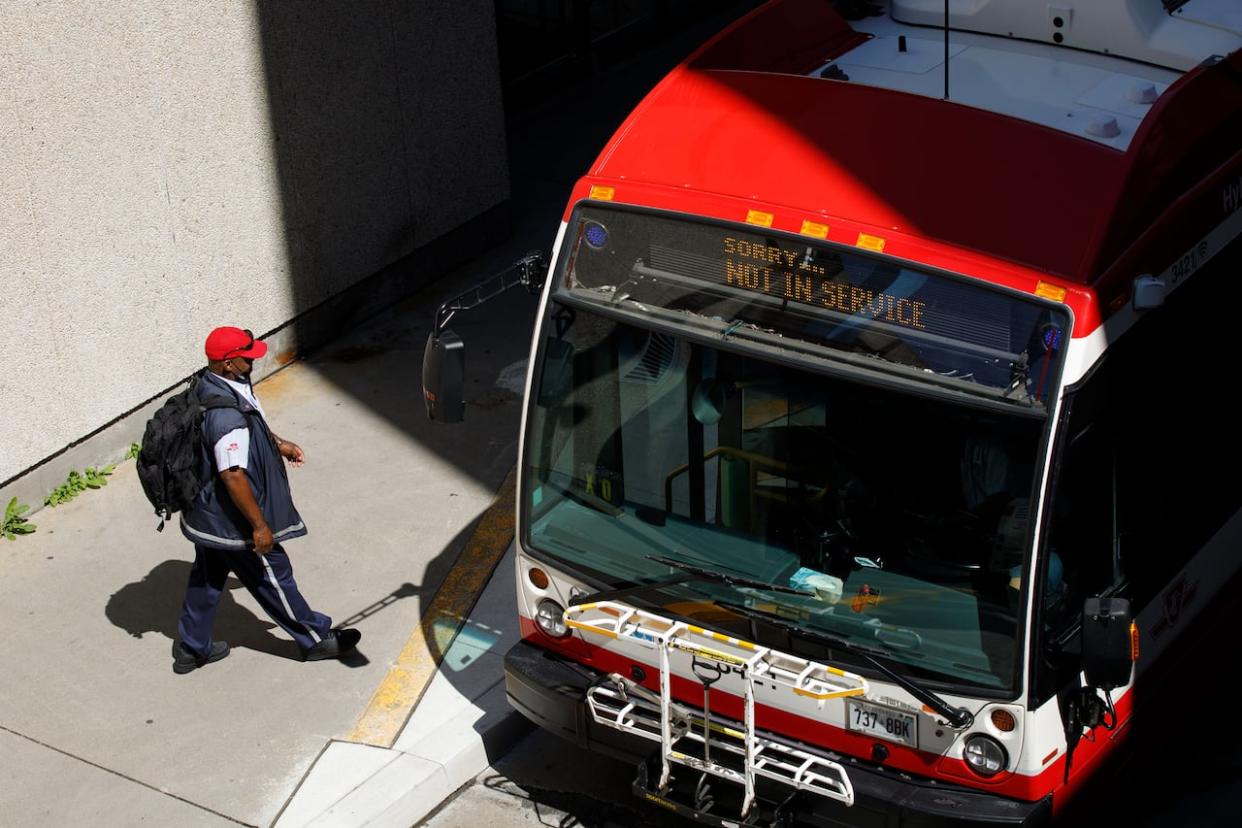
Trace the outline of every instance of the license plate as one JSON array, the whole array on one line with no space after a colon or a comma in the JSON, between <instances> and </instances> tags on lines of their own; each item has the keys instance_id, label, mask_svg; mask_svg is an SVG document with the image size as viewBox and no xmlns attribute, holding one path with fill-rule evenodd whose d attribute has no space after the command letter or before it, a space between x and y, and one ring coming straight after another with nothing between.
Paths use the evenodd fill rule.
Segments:
<instances>
[{"instance_id":1,"label":"license plate","mask_svg":"<svg viewBox=\"0 0 1242 828\"><path fill-rule=\"evenodd\" d=\"M847 729L917 748L917 722L915 715L898 712L887 708L860 702L847 700Z\"/></svg>"}]
</instances>

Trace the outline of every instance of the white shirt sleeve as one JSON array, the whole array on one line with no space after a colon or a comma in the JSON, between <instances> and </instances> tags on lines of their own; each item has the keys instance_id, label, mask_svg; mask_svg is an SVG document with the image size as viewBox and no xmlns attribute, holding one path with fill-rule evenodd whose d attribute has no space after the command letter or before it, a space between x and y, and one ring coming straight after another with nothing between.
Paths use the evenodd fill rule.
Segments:
<instances>
[{"instance_id":1,"label":"white shirt sleeve","mask_svg":"<svg viewBox=\"0 0 1242 828\"><path fill-rule=\"evenodd\" d=\"M222 471L236 466L243 469L247 468L248 462L249 436L249 428L242 427L231 431L222 436L216 443L214 447L214 455L217 471Z\"/></svg>"}]
</instances>

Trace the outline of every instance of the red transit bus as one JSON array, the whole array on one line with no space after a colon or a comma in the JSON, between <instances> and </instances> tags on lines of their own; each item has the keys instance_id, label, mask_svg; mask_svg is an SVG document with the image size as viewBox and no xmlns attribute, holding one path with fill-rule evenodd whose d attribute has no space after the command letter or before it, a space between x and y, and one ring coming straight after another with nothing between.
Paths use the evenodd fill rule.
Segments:
<instances>
[{"instance_id":1,"label":"red transit bus","mask_svg":"<svg viewBox=\"0 0 1242 828\"><path fill-rule=\"evenodd\" d=\"M634 763L634 792L651 803L708 824L906 825L1047 823L1130 731L1136 694L1160 683L1159 660L1242 561L1242 450L1224 381L1234 308L1242 304L1242 21L1230 0L891 0L883 3L774 0L733 24L676 68L637 106L573 190L548 267L531 357L520 452L516 581L523 639L505 658L509 701L544 729ZM428 402L451 400L453 371L432 355ZM451 334L437 332L428 351L453 351ZM1191 705L1187 728L1209 714Z\"/></svg>"}]
</instances>

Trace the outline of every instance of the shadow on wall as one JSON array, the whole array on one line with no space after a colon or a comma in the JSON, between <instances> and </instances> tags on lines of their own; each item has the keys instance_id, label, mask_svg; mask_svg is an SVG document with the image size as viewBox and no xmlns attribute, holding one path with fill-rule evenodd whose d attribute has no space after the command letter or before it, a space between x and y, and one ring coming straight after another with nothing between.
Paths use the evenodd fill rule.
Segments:
<instances>
[{"instance_id":1,"label":"shadow on wall","mask_svg":"<svg viewBox=\"0 0 1242 828\"><path fill-rule=\"evenodd\" d=\"M279 3L259 0L256 4L284 226L292 294L299 312L306 309L413 251L416 233L398 71L397 38L392 26L392 3L332 4Z\"/></svg>"},{"instance_id":2,"label":"shadow on wall","mask_svg":"<svg viewBox=\"0 0 1242 828\"><path fill-rule=\"evenodd\" d=\"M421 352L435 306L452 295L452 286L442 283L414 295L439 276L474 260L453 284L461 288L491 274L529 249L550 244L573 181L584 172L607 137L654 82L698 43L754 4L754 0L669 6L655 1L632 21L616 0L590 0L589 44L570 47L569 76L561 84L527 84L525 114L509 112L518 136L507 147L496 17L502 11L502 36L527 42L531 31L512 22L529 4L474 0L445 4L422 0L368 0L347 4L313 4L255 0L266 82L292 295L300 312L278 361L290 359L295 343L325 378L419 443L474 478L494 487L509 468L496 460L496 440L475 440L477 434L501 435L500 444L516 443L520 398L495 386L498 375L526 357L536 301L518 290L454 320L454 327L468 344L467 428L447 429L427 423L418 390ZM412 295L385 331L366 327L366 341L313 352L383 308ZM511 213L521 236L498 248L508 233ZM510 200L509 153L519 157ZM515 43L501 44L499 52L511 53Z\"/></svg>"},{"instance_id":3,"label":"shadow on wall","mask_svg":"<svg viewBox=\"0 0 1242 828\"><path fill-rule=\"evenodd\" d=\"M346 4L255 1L267 93L291 295L299 316L278 343L278 363L309 352L358 326L360 322L500 242L507 234L508 178L493 6L489 0L443 4L420 0L370 0ZM415 385L421 342L385 342L385 348L409 348L398 376L403 387ZM379 413L405 431L414 411L386 404L393 396L383 393Z\"/></svg>"},{"instance_id":4,"label":"shadow on wall","mask_svg":"<svg viewBox=\"0 0 1242 828\"><path fill-rule=\"evenodd\" d=\"M509 194L504 130L492 4L483 0L469 0L448 5L422 0L375 0L346 4L287 3L259 0L256 6L293 296L303 312L505 202ZM434 262L407 261L399 274L403 295L481 250L463 245ZM336 319L338 329L349 320Z\"/></svg>"}]
</instances>

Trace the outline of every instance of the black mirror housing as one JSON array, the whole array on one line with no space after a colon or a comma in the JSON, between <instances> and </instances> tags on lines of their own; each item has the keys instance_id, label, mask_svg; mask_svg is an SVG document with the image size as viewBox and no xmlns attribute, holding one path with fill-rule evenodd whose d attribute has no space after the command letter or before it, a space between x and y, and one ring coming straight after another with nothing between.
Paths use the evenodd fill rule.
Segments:
<instances>
[{"instance_id":1,"label":"black mirror housing","mask_svg":"<svg viewBox=\"0 0 1242 828\"><path fill-rule=\"evenodd\" d=\"M429 335L424 351L422 367L422 389L428 417L434 421L453 423L462 421L464 414L464 376L465 372L464 345L460 337L450 330L446 330L438 335L434 332Z\"/></svg>"},{"instance_id":2,"label":"black mirror housing","mask_svg":"<svg viewBox=\"0 0 1242 828\"><path fill-rule=\"evenodd\" d=\"M1107 691L1129 683L1133 670L1131 631L1133 617L1128 599L1093 597L1085 599L1082 620L1082 665L1088 686L1099 688Z\"/></svg>"},{"instance_id":3,"label":"black mirror housing","mask_svg":"<svg viewBox=\"0 0 1242 828\"><path fill-rule=\"evenodd\" d=\"M549 269L548 260L541 250L531 250L517 264L520 282L531 295L539 295L542 291L546 281Z\"/></svg>"}]
</instances>

